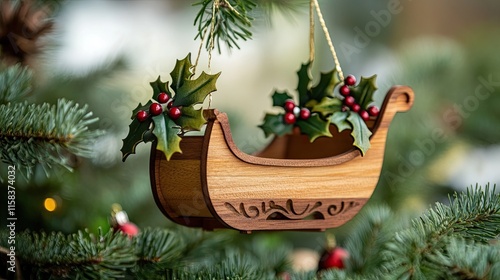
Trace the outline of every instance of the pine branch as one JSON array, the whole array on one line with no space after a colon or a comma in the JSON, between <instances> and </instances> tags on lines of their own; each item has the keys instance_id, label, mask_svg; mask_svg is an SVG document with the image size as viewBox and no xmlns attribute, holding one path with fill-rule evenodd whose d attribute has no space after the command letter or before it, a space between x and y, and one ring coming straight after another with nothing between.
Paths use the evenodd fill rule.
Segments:
<instances>
[{"instance_id":1,"label":"pine branch","mask_svg":"<svg viewBox=\"0 0 500 280\"><path fill-rule=\"evenodd\" d=\"M146 275L146 273L151 276L164 274L161 272L169 269L173 269L178 266L184 256L186 246L185 244L178 234L172 231L146 228L135 239L135 247L138 260L137 264L132 271L137 277Z\"/></svg>"},{"instance_id":2,"label":"pine branch","mask_svg":"<svg viewBox=\"0 0 500 280\"><path fill-rule=\"evenodd\" d=\"M298 9L306 6L307 0L199 0L192 5L201 7L195 18L194 25L198 27L198 32L194 39L204 38L207 50L216 46L219 53L221 53L221 44L225 44L228 49L236 48L240 48L238 41L242 41L251 40L253 35L250 30L254 19L250 14L257 14L253 11L260 7L260 12L265 14L269 19L275 10L284 13L296 12Z\"/></svg>"},{"instance_id":3,"label":"pine branch","mask_svg":"<svg viewBox=\"0 0 500 280\"><path fill-rule=\"evenodd\" d=\"M10 102L20 101L24 99L31 91L32 87L31 82L33 75L32 71L28 67L24 66L24 67L19 64L14 65L6 68L0 72L0 104L6 104Z\"/></svg>"},{"instance_id":4,"label":"pine branch","mask_svg":"<svg viewBox=\"0 0 500 280\"><path fill-rule=\"evenodd\" d=\"M458 279L500 279L500 247L498 244L494 245L489 245L466 240L462 238L450 238L446 243L444 250L436 253L431 259L439 268L445 266L448 268L443 271L445 273L442 278L449 279L453 278Z\"/></svg>"},{"instance_id":5,"label":"pine branch","mask_svg":"<svg viewBox=\"0 0 500 280\"><path fill-rule=\"evenodd\" d=\"M484 243L497 237L500 233L500 196L495 193L495 186L491 191L488 184L484 191L478 187L469 189L464 193L454 195L449 206L437 203L434 209L430 210L419 219L414 221L410 228L396 233L394 240L387 244L387 249L383 254L386 264L386 271L396 277L411 278L418 279L422 277L439 278L443 271L440 266L431 261L432 256L446 251L448 238L463 238L472 242Z\"/></svg>"},{"instance_id":6,"label":"pine branch","mask_svg":"<svg viewBox=\"0 0 500 280\"><path fill-rule=\"evenodd\" d=\"M252 18L248 15L256 5L254 1L250 0L201 0L192 5L196 6L200 5L201 7L195 19L194 24L198 26L198 33L195 38L205 38L207 51L211 46L211 42L216 46L220 54L221 40L226 43L228 48L239 47L236 41L241 39L246 41L251 38L252 34L249 29L252 25Z\"/></svg>"},{"instance_id":7,"label":"pine branch","mask_svg":"<svg viewBox=\"0 0 500 280\"><path fill-rule=\"evenodd\" d=\"M351 233L346 240L343 247L349 252L350 256L346 263L347 269L357 275L362 275L365 277L371 274L378 270L382 267L384 260L379 257L384 248L385 244L391 240L397 227L401 227L401 223L395 222L398 220L395 215L388 206L383 205L375 207L373 206L363 210L360 214L352 228Z\"/></svg>"},{"instance_id":8,"label":"pine branch","mask_svg":"<svg viewBox=\"0 0 500 280\"><path fill-rule=\"evenodd\" d=\"M137 259L134 253L134 248L130 239L124 235L110 232L103 235L101 231L97 236L87 232L80 232L70 235L64 235L60 233L37 233L26 232L16 234L16 257L20 259L20 265L24 275L31 275L30 279L82 279L111 279L123 276L125 269L132 267ZM8 231L1 231L2 243L7 240Z\"/></svg>"},{"instance_id":9,"label":"pine branch","mask_svg":"<svg viewBox=\"0 0 500 280\"><path fill-rule=\"evenodd\" d=\"M96 122L98 118L92 118L92 113L88 111L87 105L82 107L74 102L60 99L55 106L45 103L41 105L23 103L0 105L0 158L3 162L14 165L27 176L31 175L33 167L40 165L45 170L55 165L61 166L71 169L70 155L86 157L91 156L91 146L95 139L102 132L89 130L88 126Z\"/></svg>"}]
</instances>

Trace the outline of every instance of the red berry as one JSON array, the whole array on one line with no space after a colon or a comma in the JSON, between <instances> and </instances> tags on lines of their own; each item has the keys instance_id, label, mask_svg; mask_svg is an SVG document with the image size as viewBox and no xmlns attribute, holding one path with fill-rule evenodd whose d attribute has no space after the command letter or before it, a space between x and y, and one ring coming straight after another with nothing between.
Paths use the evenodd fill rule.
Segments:
<instances>
[{"instance_id":1,"label":"red berry","mask_svg":"<svg viewBox=\"0 0 500 280\"><path fill-rule=\"evenodd\" d=\"M173 107L173 100L171 99L167 104L167 108L170 109Z\"/></svg>"},{"instance_id":2,"label":"red berry","mask_svg":"<svg viewBox=\"0 0 500 280\"><path fill-rule=\"evenodd\" d=\"M345 263L344 263L347 258L349 258L349 253L344 249L340 247L335 247L333 250L329 251L325 251L322 255L320 261L319 260L318 270L322 270L334 268L341 269L345 268Z\"/></svg>"},{"instance_id":3,"label":"red berry","mask_svg":"<svg viewBox=\"0 0 500 280\"><path fill-rule=\"evenodd\" d=\"M139 122L144 122L149 116L147 112L142 110L137 112L136 116Z\"/></svg>"},{"instance_id":4,"label":"red berry","mask_svg":"<svg viewBox=\"0 0 500 280\"><path fill-rule=\"evenodd\" d=\"M364 121L365 121L369 120L370 116L368 112L364 110L362 110L359 114Z\"/></svg>"},{"instance_id":5,"label":"red berry","mask_svg":"<svg viewBox=\"0 0 500 280\"><path fill-rule=\"evenodd\" d=\"M311 116L311 114L310 110L306 108L302 108L300 111L300 115L299 115L301 119L306 120Z\"/></svg>"},{"instance_id":6,"label":"red berry","mask_svg":"<svg viewBox=\"0 0 500 280\"><path fill-rule=\"evenodd\" d=\"M368 112L370 116L374 116L374 117L378 116L379 112L379 108L376 106L371 106L368 108Z\"/></svg>"},{"instance_id":7,"label":"red berry","mask_svg":"<svg viewBox=\"0 0 500 280\"><path fill-rule=\"evenodd\" d=\"M344 104L350 107L355 104L355 98L352 96L346 96L344 100Z\"/></svg>"},{"instance_id":8,"label":"red berry","mask_svg":"<svg viewBox=\"0 0 500 280\"><path fill-rule=\"evenodd\" d=\"M171 107L169 110L169 116L172 120L176 120L181 117L181 110L177 107Z\"/></svg>"},{"instance_id":9,"label":"red berry","mask_svg":"<svg viewBox=\"0 0 500 280\"><path fill-rule=\"evenodd\" d=\"M346 85L350 86L354 86L356 83L356 78L352 75L348 75L345 79L344 81Z\"/></svg>"},{"instance_id":10,"label":"red berry","mask_svg":"<svg viewBox=\"0 0 500 280\"><path fill-rule=\"evenodd\" d=\"M133 223L129 222L126 223L117 227L117 231L120 231L124 233L130 237L136 236L139 232L139 228Z\"/></svg>"},{"instance_id":11,"label":"red berry","mask_svg":"<svg viewBox=\"0 0 500 280\"><path fill-rule=\"evenodd\" d=\"M344 96L348 96L350 94L350 90L348 86L346 85L344 85L340 87L339 92Z\"/></svg>"},{"instance_id":12,"label":"red berry","mask_svg":"<svg viewBox=\"0 0 500 280\"><path fill-rule=\"evenodd\" d=\"M158 103L152 103L150 106L149 111L151 115L156 116L161 114L163 110L161 105Z\"/></svg>"},{"instance_id":13,"label":"red berry","mask_svg":"<svg viewBox=\"0 0 500 280\"><path fill-rule=\"evenodd\" d=\"M284 115L284 122L287 124L294 124L296 122L296 118L294 114L289 112Z\"/></svg>"},{"instance_id":14,"label":"red berry","mask_svg":"<svg viewBox=\"0 0 500 280\"><path fill-rule=\"evenodd\" d=\"M355 112L359 112L361 108L360 105L355 103L355 105L354 103L351 107L351 110Z\"/></svg>"},{"instance_id":15,"label":"red berry","mask_svg":"<svg viewBox=\"0 0 500 280\"><path fill-rule=\"evenodd\" d=\"M170 98L168 94L163 92L158 95L158 99L157 99L159 103L163 103L161 104L168 102L168 101Z\"/></svg>"},{"instance_id":16,"label":"red berry","mask_svg":"<svg viewBox=\"0 0 500 280\"><path fill-rule=\"evenodd\" d=\"M284 108L286 112L293 112L294 109L296 105L295 104L293 100L286 100L284 104Z\"/></svg>"}]
</instances>

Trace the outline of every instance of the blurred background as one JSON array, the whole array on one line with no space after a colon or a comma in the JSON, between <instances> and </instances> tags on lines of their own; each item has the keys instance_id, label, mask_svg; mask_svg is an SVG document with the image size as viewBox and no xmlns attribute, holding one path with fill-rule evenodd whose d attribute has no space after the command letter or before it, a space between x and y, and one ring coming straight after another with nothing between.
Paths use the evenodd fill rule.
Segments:
<instances>
[{"instance_id":1,"label":"blurred background","mask_svg":"<svg viewBox=\"0 0 500 280\"><path fill-rule=\"evenodd\" d=\"M500 31L500 5L499 1L431 0L350 1L328 0L320 3L344 72L358 77L377 74L379 105L389 87L396 84L410 85L416 93L416 103L410 112L397 115L390 128L382 174L371 203L387 204L396 211L416 216L434 202L445 200L448 194L472 185L500 182L500 109ZM54 14L54 30L42 39L46 45L41 54L30 60L36 75L35 89L29 100L36 102L53 102L62 97L88 105L100 121L94 128L107 131L95 143L93 159L76 159L74 172L55 170L48 179L40 170L29 183L19 178L17 188L18 229L71 232L81 229L109 228L108 219L112 203L119 203L127 211L129 218L141 228L172 226L155 205L149 181L149 144L139 146L138 153L122 163L120 151L122 140L127 134L132 110L141 102L146 102L151 96L150 82L159 76L166 82L177 60L198 51L199 41L194 40L197 30L193 24L198 8L192 6L192 1L179 0L135 1L93 1L47 2ZM276 89L293 93L297 83L296 72L308 58L308 7L306 2L294 11L255 12L254 40L240 43L241 50L222 48L222 54L214 53L210 70L207 66L207 53L202 52L198 73L222 71L211 106L228 113L235 140L241 149L249 153L259 150L269 141L258 127L267 111L271 110L271 93ZM332 70L334 63L318 24L315 29L317 58L313 75ZM324 233L277 233L272 236L290 240L295 246L316 249L324 246ZM340 241L349 231L348 225L334 231ZM47 208L44 204L47 198L52 199L56 206Z\"/></svg>"}]
</instances>

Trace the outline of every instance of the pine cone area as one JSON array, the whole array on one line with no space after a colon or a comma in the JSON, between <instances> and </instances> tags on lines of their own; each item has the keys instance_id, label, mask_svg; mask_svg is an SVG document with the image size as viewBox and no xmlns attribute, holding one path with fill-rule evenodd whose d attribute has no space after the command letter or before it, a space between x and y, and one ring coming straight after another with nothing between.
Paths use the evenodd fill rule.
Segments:
<instances>
[{"instance_id":1,"label":"pine cone area","mask_svg":"<svg viewBox=\"0 0 500 280\"><path fill-rule=\"evenodd\" d=\"M0 0L0 60L9 65L20 63L27 65L33 56L40 51L40 45L38 39L52 30L53 24L48 18L49 12L48 7L39 4L33 1L22 1Z\"/></svg>"}]
</instances>

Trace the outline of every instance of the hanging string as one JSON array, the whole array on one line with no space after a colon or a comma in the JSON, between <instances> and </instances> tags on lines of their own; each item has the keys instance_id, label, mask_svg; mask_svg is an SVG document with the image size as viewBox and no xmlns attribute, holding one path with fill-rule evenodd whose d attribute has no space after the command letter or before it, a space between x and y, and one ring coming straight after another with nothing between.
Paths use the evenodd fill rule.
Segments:
<instances>
[{"instance_id":1,"label":"hanging string","mask_svg":"<svg viewBox=\"0 0 500 280\"><path fill-rule=\"evenodd\" d=\"M319 5L317 0L311 0L316 8L316 12L317 12L320 24L326 37L326 39L335 62L336 69L339 74L340 81L344 81L344 77L336 52L329 34L328 29L325 22Z\"/></svg>"},{"instance_id":2,"label":"hanging string","mask_svg":"<svg viewBox=\"0 0 500 280\"><path fill-rule=\"evenodd\" d=\"M192 69L193 75L194 76L196 72L196 69L198 65L201 54L201 50L202 50L205 38L208 31L208 29L205 29L205 30L200 40L201 40L196 57L196 59L194 65L192 65Z\"/></svg>"},{"instance_id":3,"label":"hanging string","mask_svg":"<svg viewBox=\"0 0 500 280\"><path fill-rule=\"evenodd\" d=\"M315 26L314 13L314 2L311 0L310 3L310 11L309 9L310 21L309 40L309 61L311 62L311 66L315 58L315 45L314 38L315 34L314 31Z\"/></svg>"},{"instance_id":4,"label":"hanging string","mask_svg":"<svg viewBox=\"0 0 500 280\"><path fill-rule=\"evenodd\" d=\"M209 41L208 58L208 70L210 75L211 73L211 69L212 51L214 47L214 36L215 28L216 16L216 12L219 8L219 1L217 0L213 0L212 15ZM211 107L212 99L212 93L209 93L209 98L208 109L212 108Z\"/></svg>"}]
</instances>

